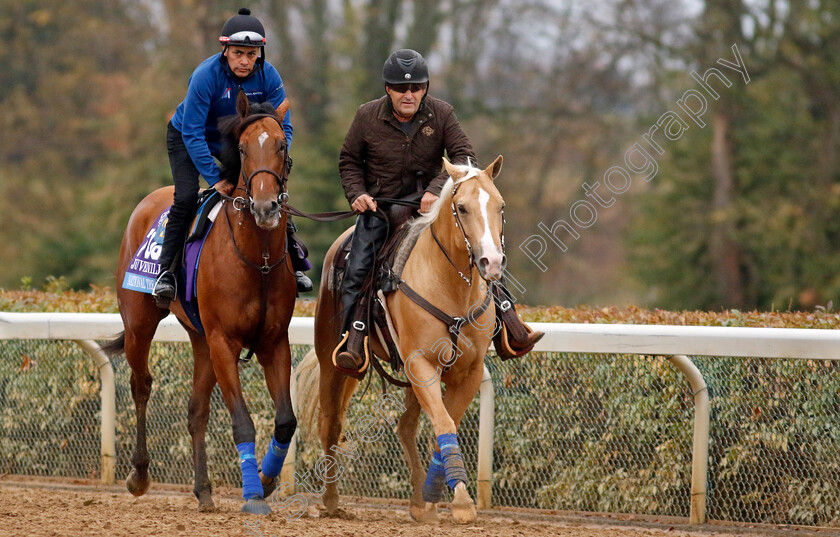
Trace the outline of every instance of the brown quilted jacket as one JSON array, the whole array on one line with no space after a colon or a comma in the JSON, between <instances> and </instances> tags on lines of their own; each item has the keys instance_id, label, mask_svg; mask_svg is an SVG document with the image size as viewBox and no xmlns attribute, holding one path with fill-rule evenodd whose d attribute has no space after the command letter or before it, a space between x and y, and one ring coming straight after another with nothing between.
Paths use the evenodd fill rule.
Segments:
<instances>
[{"instance_id":1,"label":"brown quilted jacket","mask_svg":"<svg viewBox=\"0 0 840 537\"><path fill-rule=\"evenodd\" d=\"M390 98L386 95L379 99L366 103L359 108L346 136L340 153L339 168L342 186L349 204L365 192L374 197L401 198L423 190L439 195L448 175L441 172L444 150L452 163L463 164L470 158L472 162L476 162L474 151L469 140L461 128L451 105L428 95L418 112L408 137L400 128L399 121L394 117Z\"/></svg>"}]
</instances>

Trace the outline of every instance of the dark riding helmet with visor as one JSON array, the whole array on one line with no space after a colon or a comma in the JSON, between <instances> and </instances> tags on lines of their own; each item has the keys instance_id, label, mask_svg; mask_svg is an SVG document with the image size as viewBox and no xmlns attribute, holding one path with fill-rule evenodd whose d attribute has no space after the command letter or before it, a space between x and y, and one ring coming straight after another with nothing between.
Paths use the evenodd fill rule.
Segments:
<instances>
[{"instance_id":1,"label":"dark riding helmet with visor","mask_svg":"<svg viewBox=\"0 0 840 537\"><path fill-rule=\"evenodd\" d=\"M401 49L391 54L386 61L383 67L382 77L386 85L391 85L411 83L428 83L429 79L429 74L427 65L425 59L417 52L411 49Z\"/></svg>"},{"instance_id":2,"label":"dark riding helmet with visor","mask_svg":"<svg viewBox=\"0 0 840 537\"><path fill-rule=\"evenodd\" d=\"M220 44L227 49L228 46L239 46L260 47L260 57L258 61L262 62L264 58L264 47L266 43L266 33L262 24L257 18L250 15L251 11L247 8L240 8L237 15L230 18L223 26L219 40Z\"/></svg>"},{"instance_id":3,"label":"dark riding helmet with visor","mask_svg":"<svg viewBox=\"0 0 840 537\"><path fill-rule=\"evenodd\" d=\"M427 63L421 54L411 49L401 49L392 53L384 63L382 75L385 86L401 92L411 87L413 92L417 86L422 85L428 90L429 82L429 73ZM424 105L428 91L422 96L420 107Z\"/></svg>"}]
</instances>

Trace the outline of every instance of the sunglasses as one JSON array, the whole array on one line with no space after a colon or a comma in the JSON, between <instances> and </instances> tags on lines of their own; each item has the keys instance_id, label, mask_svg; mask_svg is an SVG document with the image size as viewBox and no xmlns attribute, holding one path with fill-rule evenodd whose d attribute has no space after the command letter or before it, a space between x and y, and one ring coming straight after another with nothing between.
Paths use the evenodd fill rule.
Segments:
<instances>
[{"instance_id":1,"label":"sunglasses","mask_svg":"<svg viewBox=\"0 0 840 537\"><path fill-rule=\"evenodd\" d=\"M410 90L413 93L418 92L426 88L426 83L406 83L404 84L389 84L388 87L393 91L400 93L405 93Z\"/></svg>"}]
</instances>

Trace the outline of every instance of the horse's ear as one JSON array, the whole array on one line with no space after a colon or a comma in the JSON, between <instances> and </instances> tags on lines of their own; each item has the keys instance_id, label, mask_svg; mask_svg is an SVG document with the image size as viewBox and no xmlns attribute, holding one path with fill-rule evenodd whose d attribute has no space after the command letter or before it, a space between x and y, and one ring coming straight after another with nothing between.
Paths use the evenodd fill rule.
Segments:
<instances>
[{"instance_id":1,"label":"horse's ear","mask_svg":"<svg viewBox=\"0 0 840 537\"><path fill-rule=\"evenodd\" d=\"M276 109L278 116L281 120L283 119L290 108L290 103L288 98L285 98L284 100Z\"/></svg>"},{"instance_id":2,"label":"horse's ear","mask_svg":"<svg viewBox=\"0 0 840 537\"><path fill-rule=\"evenodd\" d=\"M460 178L464 174L457 170L445 156L443 158L444 167L447 173L451 178L456 179Z\"/></svg>"},{"instance_id":3,"label":"horse's ear","mask_svg":"<svg viewBox=\"0 0 840 537\"><path fill-rule=\"evenodd\" d=\"M500 172L502 167L503 159L502 155L499 155L493 162L493 163L484 170L487 175L493 180L498 176Z\"/></svg>"},{"instance_id":4,"label":"horse's ear","mask_svg":"<svg viewBox=\"0 0 840 537\"><path fill-rule=\"evenodd\" d=\"M249 115L250 109L250 104L246 94L241 88L237 96L236 109L238 114L243 118Z\"/></svg>"}]
</instances>

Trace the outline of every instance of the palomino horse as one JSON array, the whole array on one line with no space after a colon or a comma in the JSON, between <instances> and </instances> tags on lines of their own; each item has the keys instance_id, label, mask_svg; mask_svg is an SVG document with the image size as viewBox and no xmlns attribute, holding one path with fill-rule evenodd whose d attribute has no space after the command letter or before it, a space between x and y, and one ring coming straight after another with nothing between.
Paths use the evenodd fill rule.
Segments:
<instances>
[{"instance_id":1,"label":"palomino horse","mask_svg":"<svg viewBox=\"0 0 840 537\"><path fill-rule=\"evenodd\" d=\"M454 491L452 511L455 522L466 523L476 519L475 505L466 488L467 478L458 444L457 427L482 382L484 359L494 330L495 310L487 283L501 279L505 264L503 249L503 199L493 183L501 168L502 160L500 155L487 169L452 165L444 158L444 164L450 177L429 213L415 220L411 225L424 227L404 266L400 289L386 296L386 304L399 340L398 345L411 386L406 389L406 410L399 420L398 431L414 485L409 510L414 520L437 520L437 504L447 483ZM320 402L319 433L325 453L331 455L340 437L349 401L359 382L338 371L332 363L331 353L338 342L341 316L337 311L339 302L329 287L326 269L322 276L315 321L315 348L320 366ZM432 461L427 475L415 442L421 408L430 417L436 439ZM442 311L466 321L457 337L437 318L407 295L412 290ZM324 478L326 489L323 499L328 515L338 511L337 471L334 465ZM334 242L323 265L328 268L349 230ZM380 342L372 341L370 347L378 355L387 356ZM446 393L442 394L441 381L446 384Z\"/></svg>"},{"instance_id":2,"label":"palomino horse","mask_svg":"<svg viewBox=\"0 0 840 537\"><path fill-rule=\"evenodd\" d=\"M251 105L242 91L237 98L237 114L220 127L229 150L224 163L241 197L227 198L205 241L197 274L196 291L204 334L198 332L177 300L170 307L188 333L193 346L194 364L193 389L188 412L188 426L192 439L195 479L194 490L201 511L214 509L207 466L205 439L212 389L218 383L232 419L233 438L240 455L245 513L263 514L271 512L264 496L273 490L273 478L279 475L296 423L290 396L291 357L287 334L296 296L295 280L286 249L286 213L282 210L287 196L287 144L281 122L289 105L286 101L275 111L269 103ZM136 410L137 430L136 445L126 486L134 496L143 495L150 486L149 459L146 443L146 408L153 380L148 367L148 352L158 324L170 312L157 307L151 295L119 287L117 295L125 332L105 349L113 354L124 350L131 369L131 388ZM274 436L262 461L262 484L254 454L256 430L244 400L238 372L238 360L244 346L255 352L264 370L266 384L276 409ZM122 282L129 263L153 222L173 202L173 187L158 189L143 200L132 213L121 246L117 283Z\"/></svg>"}]
</instances>

